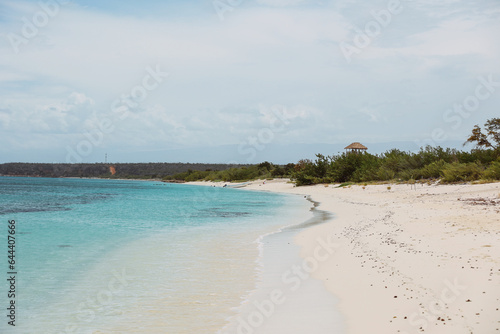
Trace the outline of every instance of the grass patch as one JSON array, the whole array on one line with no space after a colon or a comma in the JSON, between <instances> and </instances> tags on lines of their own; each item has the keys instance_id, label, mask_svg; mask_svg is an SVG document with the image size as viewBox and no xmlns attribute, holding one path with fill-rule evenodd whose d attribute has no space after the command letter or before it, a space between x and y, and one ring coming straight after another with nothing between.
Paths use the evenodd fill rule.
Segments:
<instances>
[{"instance_id":1,"label":"grass patch","mask_svg":"<svg viewBox=\"0 0 500 334\"><path fill-rule=\"evenodd\" d=\"M342 183L335 188L341 188L350 186L356 184L352 182L344 182L346 183Z\"/></svg>"}]
</instances>

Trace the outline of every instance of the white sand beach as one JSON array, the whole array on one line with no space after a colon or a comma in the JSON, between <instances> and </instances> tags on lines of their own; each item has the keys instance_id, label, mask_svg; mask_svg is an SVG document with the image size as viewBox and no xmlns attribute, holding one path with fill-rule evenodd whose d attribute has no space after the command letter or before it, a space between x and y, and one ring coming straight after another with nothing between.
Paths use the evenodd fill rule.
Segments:
<instances>
[{"instance_id":1,"label":"white sand beach","mask_svg":"<svg viewBox=\"0 0 500 334\"><path fill-rule=\"evenodd\" d=\"M306 228L294 238L300 247L305 266L312 276L323 282L327 289L339 299L338 305L348 334L382 333L465 333L500 333L500 183L448 185L373 185L339 188L335 185L321 185L297 187L285 180L253 181L243 189L299 194L307 196L319 203L318 209L332 212L335 217L326 223ZM305 308L293 312L318 312ZM206 182L197 182L193 184L210 184Z\"/></svg>"}]
</instances>

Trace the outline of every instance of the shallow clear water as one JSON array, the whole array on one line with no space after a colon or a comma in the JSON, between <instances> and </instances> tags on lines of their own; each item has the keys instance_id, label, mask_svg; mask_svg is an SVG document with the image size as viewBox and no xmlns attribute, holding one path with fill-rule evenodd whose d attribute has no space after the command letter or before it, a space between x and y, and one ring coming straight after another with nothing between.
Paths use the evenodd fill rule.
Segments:
<instances>
[{"instance_id":1,"label":"shallow clear water","mask_svg":"<svg viewBox=\"0 0 500 334\"><path fill-rule=\"evenodd\" d=\"M110 180L26 178L0 177L0 239L4 245L0 249L5 249L3 272L7 273L7 220L16 219L17 317L15 331L4 319L0 324L0 333L210 333L222 328L249 290L255 288L257 248L255 241L260 236L287 225L300 223L308 218L310 204L300 197L222 188L202 187L151 182ZM9 288L5 279L0 285L0 295L5 295ZM5 304L7 299L2 296L1 301Z\"/></svg>"}]
</instances>

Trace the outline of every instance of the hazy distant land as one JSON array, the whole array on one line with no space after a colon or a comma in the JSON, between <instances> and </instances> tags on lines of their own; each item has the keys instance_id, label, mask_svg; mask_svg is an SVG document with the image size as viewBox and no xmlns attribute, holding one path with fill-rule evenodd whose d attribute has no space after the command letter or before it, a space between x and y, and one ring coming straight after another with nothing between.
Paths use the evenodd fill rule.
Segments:
<instances>
[{"instance_id":1,"label":"hazy distant land","mask_svg":"<svg viewBox=\"0 0 500 334\"><path fill-rule=\"evenodd\" d=\"M195 171L219 171L228 169L234 167L242 167L247 165L214 164L194 163L109 163L79 163L75 164L63 163L5 163L0 165L0 176L7 176L53 177L85 177L108 178L138 178L151 179L162 178L166 176L186 172L190 170Z\"/></svg>"}]
</instances>

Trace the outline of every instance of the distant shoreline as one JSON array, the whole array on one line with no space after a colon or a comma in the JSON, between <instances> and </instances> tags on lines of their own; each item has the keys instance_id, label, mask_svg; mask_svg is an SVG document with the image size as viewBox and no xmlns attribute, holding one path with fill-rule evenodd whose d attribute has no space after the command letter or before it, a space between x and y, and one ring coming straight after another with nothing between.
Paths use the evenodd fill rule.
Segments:
<instances>
[{"instance_id":1,"label":"distant shoreline","mask_svg":"<svg viewBox=\"0 0 500 334\"><path fill-rule=\"evenodd\" d=\"M80 179L101 180L119 180L124 181L128 180L133 181L150 181L163 182L167 182L160 179L155 179L133 178L120 178L88 177L84 177L62 176L54 177L46 176L42 176L20 175L0 175L0 177L17 177L38 178L42 178L59 179L57 178L66 179Z\"/></svg>"},{"instance_id":2,"label":"distant shoreline","mask_svg":"<svg viewBox=\"0 0 500 334\"><path fill-rule=\"evenodd\" d=\"M243 167L248 165L238 164L239 165L220 164L198 163L73 163L2 163L0 166L0 175L4 176L39 177L51 177L55 178L60 177L113 178L114 175L120 178L141 179L161 179L167 176L190 171L222 171L234 167Z\"/></svg>"}]
</instances>

